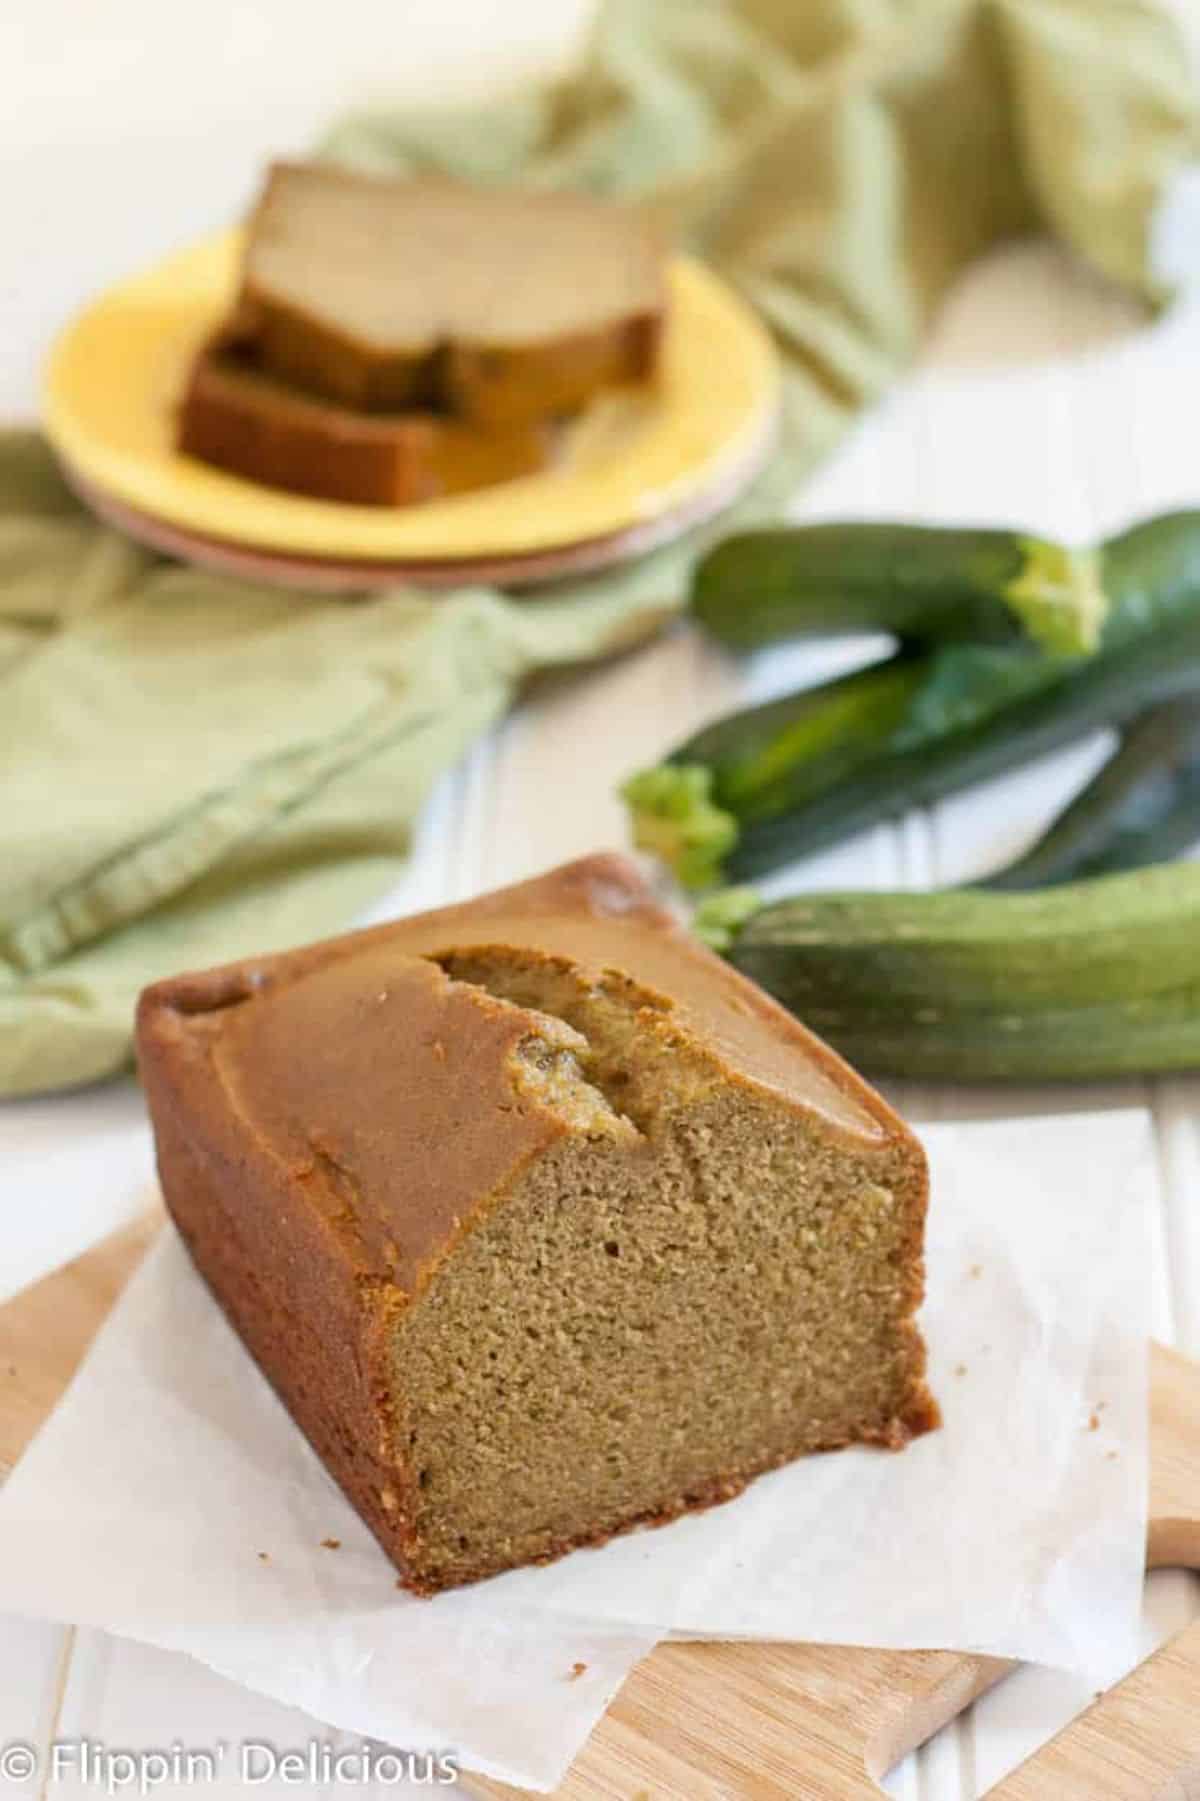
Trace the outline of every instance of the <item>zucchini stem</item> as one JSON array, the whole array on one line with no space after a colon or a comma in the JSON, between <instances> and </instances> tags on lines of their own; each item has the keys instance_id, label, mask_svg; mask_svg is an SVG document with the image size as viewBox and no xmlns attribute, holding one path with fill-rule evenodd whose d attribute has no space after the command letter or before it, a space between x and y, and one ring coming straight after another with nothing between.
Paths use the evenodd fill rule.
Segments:
<instances>
[{"instance_id":1,"label":"zucchini stem","mask_svg":"<svg viewBox=\"0 0 1200 1801\"><path fill-rule=\"evenodd\" d=\"M687 888L709 888L719 881L722 861L737 841L738 827L735 818L712 799L712 769L698 764L664 764L632 774L622 786L620 792L630 810L634 845L659 857Z\"/></svg>"},{"instance_id":2,"label":"zucchini stem","mask_svg":"<svg viewBox=\"0 0 1200 1801\"><path fill-rule=\"evenodd\" d=\"M1023 562L1021 573L1004 587L1005 599L1031 639L1051 656L1076 656L1092 654L1099 644L1108 615L1110 602L1101 581L1100 557L1094 550L1071 549L1033 536L1020 539Z\"/></svg>"},{"instance_id":3,"label":"zucchini stem","mask_svg":"<svg viewBox=\"0 0 1200 1801\"><path fill-rule=\"evenodd\" d=\"M711 949L723 953L732 947L742 927L762 906L761 898L756 889L747 884L721 889L707 897L698 906L691 921L693 933Z\"/></svg>"}]
</instances>

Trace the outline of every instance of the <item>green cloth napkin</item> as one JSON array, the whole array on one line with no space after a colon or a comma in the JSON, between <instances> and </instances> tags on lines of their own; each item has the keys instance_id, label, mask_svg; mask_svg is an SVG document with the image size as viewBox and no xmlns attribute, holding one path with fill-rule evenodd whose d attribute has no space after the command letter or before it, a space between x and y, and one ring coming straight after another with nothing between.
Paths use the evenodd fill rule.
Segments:
<instances>
[{"instance_id":1,"label":"green cloth napkin","mask_svg":"<svg viewBox=\"0 0 1200 1801\"><path fill-rule=\"evenodd\" d=\"M167 973L338 930L397 878L415 813L434 778L507 708L532 672L601 657L650 635L679 606L696 536L624 570L517 601L478 587L432 598L407 590L349 605L219 579L148 555L92 521L63 488L42 441L28 432L0 434L0 1089L9 1096L85 1083L127 1063L133 1002L142 984ZM614 0L600 16L583 69L569 79L465 111L362 113L332 131L325 153L381 169L441 168L479 181L566 184L647 198L681 239L708 258L771 322L787 361L785 429L779 456L736 517L768 514L914 354L936 301L969 259L1002 237L1051 230L1102 272L1156 302L1147 249L1153 209L1176 168L1197 150L1197 109L1174 25L1144 0L654 0Z\"/></svg>"}]
</instances>

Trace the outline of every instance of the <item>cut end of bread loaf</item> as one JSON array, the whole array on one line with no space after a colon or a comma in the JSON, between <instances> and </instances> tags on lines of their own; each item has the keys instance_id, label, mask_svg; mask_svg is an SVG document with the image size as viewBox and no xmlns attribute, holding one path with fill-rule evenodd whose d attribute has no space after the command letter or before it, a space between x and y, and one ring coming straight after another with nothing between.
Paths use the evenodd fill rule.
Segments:
<instances>
[{"instance_id":1,"label":"cut end of bread loaf","mask_svg":"<svg viewBox=\"0 0 1200 1801\"><path fill-rule=\"evenodd\" d=\"M711 1052L681 1029L657 998L614 976L592 984L572 965L493 948L439 958L451 976L495 998L566 1022L574 1041L558 1050L553 1031L541 1040L556 1082L538 1084L538 1101L558 1111L568 1130L439 1266L394 1329L392 1398L396 1457L414 1469L406 1576L411 1586L430 1592L732 1496L755 1475L806 1453L866 1441L897 1448L936 1421L923 1381L924 1348L911 1322L921 1296L920 1253L923 1192L920 1160L881 1159L831 1144L785 1106L729 1082ZM513 1088L531 1093L518 1067Z\"/></svg>"},{"instance_id":2,"label":"cut end of bread loaf","mask_svg":"<svg viewBox=\"0 0 1200 1801\"><path fill-rule=\"evenodd\" d=\"M926 1170L917 1141L837 1059L656 911L636 872L616 858L593 858L503 894L255 965L162 985L144 998L138 1037L168 1202L203 1272L298 1419L415 1591L430 1593L730 1497L755 1475L806 1453L864 1442L897 1448L937 1423L914 1316L922 1295Z\"/></svg>"}]
</instances>

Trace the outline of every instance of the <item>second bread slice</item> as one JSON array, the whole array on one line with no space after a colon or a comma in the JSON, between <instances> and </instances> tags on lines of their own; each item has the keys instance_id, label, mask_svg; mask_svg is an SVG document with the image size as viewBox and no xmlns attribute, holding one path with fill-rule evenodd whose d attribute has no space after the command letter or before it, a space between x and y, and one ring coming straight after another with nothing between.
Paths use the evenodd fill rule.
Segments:
<instances>
[{"instance_id":1,"label":"second bread slice","mask_svg":"<svg viewBox=\"0 0 1200 1801\"><path fill-rule=\"evenodd\" d=\"M215 345L207 347L194 364L180 413L178 444L183 453L264 485L343 503L391 506L414 504L510 480L543 469L552 457L554 437L550 428L531 423L488 430L421 412L390 415L363 414L303 395L245 365Z\"/></svg>"}]
</instances>

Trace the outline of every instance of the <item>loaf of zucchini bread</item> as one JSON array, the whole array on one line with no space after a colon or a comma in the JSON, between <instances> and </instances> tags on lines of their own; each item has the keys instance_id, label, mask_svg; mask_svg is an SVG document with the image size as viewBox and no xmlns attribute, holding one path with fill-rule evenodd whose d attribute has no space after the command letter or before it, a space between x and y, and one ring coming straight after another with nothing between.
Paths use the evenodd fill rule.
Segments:
<instances>
[{"instance_id":1,"label":"loaf of zucchini bread","mask_svg":"<svg viewBox=\"0 0 1200 1801\"><path fill-rule=\"evenodd\" d=\"M755 1475L803 1454L864 1441L897 1449L938 1422L914 1315L922 1296L926 1168L919 1144L889 1108L835 1054L661 911L631 863L600 854L474 901L301 949L159 983L141 998L137 1040L167 1204L203 1275L279 1394L412 1589L427 1594L733 1496Z\"/></svg>"}]
</instances>

